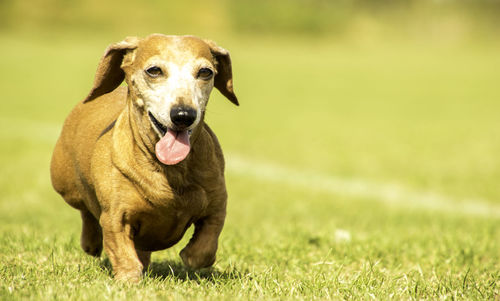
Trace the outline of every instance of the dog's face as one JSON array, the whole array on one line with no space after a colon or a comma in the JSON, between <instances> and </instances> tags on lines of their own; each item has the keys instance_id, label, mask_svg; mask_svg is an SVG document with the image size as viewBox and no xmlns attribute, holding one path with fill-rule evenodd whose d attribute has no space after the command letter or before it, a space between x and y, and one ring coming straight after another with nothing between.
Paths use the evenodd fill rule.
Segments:
<instances>
[{"instance_id":1,"label":"dog's face","mask_svg":"<svg viewBox=\"0 0 500 301\"><path fill-rule=\"evenodd\" d=\"M89 101L116 88L124 78L128 85L131 99L149 121L153 130L159 139L156 145L156 155L163 164L175 164L183 160L189 152L190 143L189 138L192 131L202 120L209 97L214 86L222 92L229 100L238 105L237 99L232 88L232 76L231 61L228 52L211 41L205 40L190 36L169 36L154 34L144 39L130 38L109 47L98 68L93 89L85 101Z\"/></svg>"},{"instance_id":2,"label":"dog's face","mask_svg":"<svg viewBox=\"0 0 500 301\"><path fill-rule=\"evenodd\" d=\"M137 48L125 55L121 66L125 73L127 82L133 95L133 101L147 112L154 129L161 139L168 130L179 131L190 131L197 126L205 109L210 93L214 85L214 79L217 73L216 62L207 43L197 38L187 37L153 35L139 42Z\"/></svg>"}]
</instances>

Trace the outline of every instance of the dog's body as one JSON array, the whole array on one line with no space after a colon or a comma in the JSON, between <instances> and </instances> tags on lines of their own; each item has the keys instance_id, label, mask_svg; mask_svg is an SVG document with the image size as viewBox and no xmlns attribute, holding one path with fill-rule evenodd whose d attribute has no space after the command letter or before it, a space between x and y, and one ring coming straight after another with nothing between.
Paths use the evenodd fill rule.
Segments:
<instances>
[{"instance_id":1,"label":"dog's body","mask_svg":"<svg viewBox=\"0 0 500 301\"><path fill-rule=\"evenodd\" d=\"M52 157L51 172L53 187L73 207L81 211L82 224L81 247L90 255L99 256L103 247L112 264L115 278L136 281L141 277L143 268L148 266L151 252L167 248L178 242L190 225L195 224L194 236L180 254L184 263L193 269L213 265L219 235L224 224L227 196L224 178L224 159L216 136L204 122L204 111L210 92L214 86L234 103L238 104L232 88L232 74L229 53L212 42L190 37L152 35L144 39L130 38L109 47L99 65L93 89L85 100L76 106L66 120ZM125 78L128 87L118 87Z\"/></svg>"}]
</instances>

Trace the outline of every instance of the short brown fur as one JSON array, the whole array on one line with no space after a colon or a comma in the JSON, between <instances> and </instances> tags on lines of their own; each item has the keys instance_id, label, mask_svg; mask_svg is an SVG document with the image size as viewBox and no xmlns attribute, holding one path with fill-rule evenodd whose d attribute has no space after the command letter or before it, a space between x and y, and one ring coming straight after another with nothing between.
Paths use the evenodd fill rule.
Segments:
<instances>
[{"instance_id":1,"label":"short brown fur","mask_svg":"<svg viewBox=\"0 0 500 301\"><path fill-rule=\"evenodd\" d=\"M180 240L189 226L195 224L194 236L180 254L185 264L192 268L208 267L214 263L220 233L224 224L227 196L224 177L224 158L217 138L202 118L191 134L191 151L185 160L175 165L165 165L156 160L154 147L158 138L145 111L137 102L138 89L129 75L141 66L141 60L166 52L171 46L211 60L218 70L213 85L234 103L239 104L232 88L232 75L230 58L228 52L209 41L204 41L194 37L181 37L179 45L174 45L170 36L153 35L144 39L130 38L110 46L99 64L93 88L85 100L77 105L66 119L61 135L55 147L51 164L51 175L53 186L67 203L81 212L82 224L81 245L85 252L94 256L99 256L103 247L111 262L115 278L132 281L138 281L149 264L151 252L171 247ZM128 87L118 85L124 80L128 83Z\"/></svg>"}]
</instances>

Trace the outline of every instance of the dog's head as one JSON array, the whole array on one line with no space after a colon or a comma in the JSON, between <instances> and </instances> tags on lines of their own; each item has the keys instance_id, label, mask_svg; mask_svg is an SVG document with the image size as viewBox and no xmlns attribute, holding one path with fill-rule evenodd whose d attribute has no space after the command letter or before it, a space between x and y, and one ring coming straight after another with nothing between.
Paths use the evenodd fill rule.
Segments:
<instances>
[{"instance_id":1,"label":"dog's head","mask_svg":"<svg viewBox=\"0 0 500 301\"><path fill-rule=\"evenodd\" d=\"M117 88L125 78L129 88L129 95L133 103L150 123L151 128L155 131L158 139L156 146L156 156L162 163L171 165L180 162L188 155L190 148L190 142L189 137L193 130L202 120L211 90L215 87L234 104L238 105L238 100L233 90L231 61L228 51L218 46L212 41L204 40L191 36L168 36L155 34L142 39L132 37L109 46L99 64L93 87L84 102L90 101Z\"/></svg>"}]
</instances>

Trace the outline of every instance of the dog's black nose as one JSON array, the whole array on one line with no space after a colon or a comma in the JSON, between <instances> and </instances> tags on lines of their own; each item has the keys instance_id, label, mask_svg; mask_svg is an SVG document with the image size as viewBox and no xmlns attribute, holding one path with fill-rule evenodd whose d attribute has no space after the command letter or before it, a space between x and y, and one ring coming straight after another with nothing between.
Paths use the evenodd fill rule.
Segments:
<instances>
[{"instance_id":1,"label":"dog's black nose","mask_svg":"<svg viewBox=\"0 0 500 301\"><path fill-rule=\"evenodd\" d=\"M174 107L171 109L170 116L171 120L179 129L183 129L188 127L193 124L196 119L197 115L197 111L195 109L187 107L179 106L178 107Z\"/></svg>"}]
</instances>

